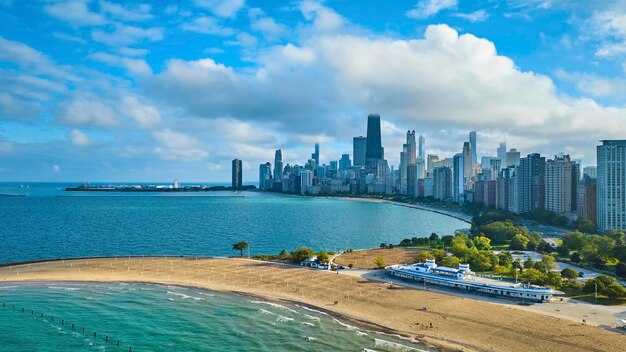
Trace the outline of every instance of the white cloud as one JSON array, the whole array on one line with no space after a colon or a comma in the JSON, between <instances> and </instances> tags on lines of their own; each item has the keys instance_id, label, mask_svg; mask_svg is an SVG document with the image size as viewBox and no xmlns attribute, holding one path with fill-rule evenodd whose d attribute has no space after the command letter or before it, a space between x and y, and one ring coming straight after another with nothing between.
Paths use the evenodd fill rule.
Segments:
<instances>
[{"instance_id":1,"label":"white cloud","mask_svg":"<svg viewBox=\"0 0 626 352\"><path fill-rule=\"evenodd\" d=\"M251 26L252 29L260 32L267 38L271 40L278 38L285 34L287 30L283 25L279 24L273 19L269 17L258 18L252 19Z\"/></svg>"},{"instance_id":2,"label":"white cloud","mask_svg":"<svg viewBox=\"0 0 626 352\"><path fill-rule=\"evenodd\" d=\"M424 19L435 15L441 11L456 8L458 4L458 0L421 0L416 4L414 8L410 10L406 13L408 17L422 19Z\"/></svg>"},{"instance_id":3,"label":"white cloud","mask_svg":"<svg viewBox=\"0 0 626 352\"><path fill-rule=\"evenodd\" d=\"M33 121L39 117L41 113L41 107L39 103L28 100L7 92L0 92L0 120L7 119L24 122Z\"/></svg>"},{"instance_id":4,"label":"white cloud","mask_svg":"<svg viewBox=\"0 0 626 352\"><path fill-rule=\"evenodd\" d=\"M155 148L156 155L165 160L174 160L188 162L200 161L208 157L208 152L205 150L200 148L199 143L196 139L185 134L167 129L157 131L152 133L153 138L161 145Z\"/></svg>"},{"instance_id":5,"label":"white cloud","mask_svg":"<svg viewBox=\"0 0 626 352\"><path fill-rule=\"evenodd\" d=\"M245 4L245 0L194 0L195 4L200 7L208 9L216 15L222 17L234 17L237 13Z\"/></svg>"},{"instance_id":6,"label":"white cloud","mask_svg":"<svg viewBox=\"0 0 626 352\"><path fill-rule=\"evenodd\" d=\"M142 49L126 47L123 47L115 49L121 54L127 56L144 56L150 52L146 49Z\"/></svg>"},{"instance_id":7,"label":"white cloud","mask_svg":"<svg viewBox=\"0 0 626 352\"><path fill-rule=\"evenodd\" d=\"M242 121L272 121L278 124L276 128L292 137L298 132L313 135L327 133L329 137L341 136L345 139L354 131L355 122L361 124L366 112L378 111L396 126L419 126L424 129L476 129L496 135L507 134L513 140L532 134L541 148L551 148L550 153L572 147L579 151L581 157L593 158L592 146L597 139L618 137L625 108L603 107L591 99L575 99L560 92L549 77L532 72L521 71L510 58L498 55L493 43L470 34L459 35L455 30L445 25L432 25L427 28L423 39L402 40L378 36L317 32L307 37L298 45L292 43L271 48L258 57L256 71L240 71L208 59L193 61L171 60L151 84L150 91L195 116L212 119L228 117ZM589 124L590 120L603 121L603 124Z\"/></svg>"},{"instance_id":8,"label":"white cloud","mask_svg":"<svg viewBox=\"0 0 626 352\"><path fill-rule=\"evenodd\" d=\"M313 28L317 31L334 31L340 29L345 23L345 19L333 10L317 2L306 0L300 4L300 10L307 21L313 21Z\"/></svg>"},{"instance_id":9,"label":"white cloud","mask_svg":"<svg viewBox=\"0 0 626 352\"><path fill-rule=\"evenodd\" d=\"M594 11L591 17L582 24L585 35L599 43L596 55L600 57L607 58L623 57L626 52L626 8L617 6L608 10ZM621 5L626 5L626 1L625 3Z\"/></svg>"},{"instance_id":10,"label":"white cloud","mask_svg":"<svg viewBox=\"0 0 626 352\"><path fill-rule=\"evenodd\" d=\"M9 153L13 151L14 149L12 143L5 141L0 141L0 153Z\"/></svg>"},{"instance_id":11,"label":"white cloud","mask_svg":"<svg viewBox=\"0 0 626 352\"><path fill-rule=\"evenodd\" d=\"M114 110L107 104L97 99L97 97L86 95L88 96L78 96L66 102L62 103L57 114L57 119L60 123L72 125L85 125L110 128L119 126L120 123Z\"/></svg>"},{"instance_id":12,"label":"white cloud","mask_svg":"<svg viewBox=\"0 0 626 352\"><path fill-rule=\"evenodd\" d=\"M138 124L142 127L147 128L152 128L159 125L161 122L161 116L158 110L153 106L146 104L140 102L136 97L127 96L122 99L122 104L121 109L127 117L129 116L136 120Z\"/></svg>"},{"instance_id":13,"label":"white cloud","mask_svg":"<svg viewBox=\"0 0 626 352\"><path fill-rule=\"evenodd\" d=\"M145 60L118 56L103 52L96 52L88 56L90 59L104 63L109 65L123 68L127 70L130 74L138 76L147 76L152 74L152 70Z\"/></svg>"},{"instance_id":14,"label":"white cloud","mask_svg":"<svg viewBox=\"0 0 626 352\"><path fill-rule=\"evenodd\" d=\"M219 20L215 17L204 16L194 19L192 22L184 23L181 26L182 30L196 33L216 35L227 36L234 34L235 32L232 28L222 27Z\"/></svg>"},{"instance_id":15,"label":"white cloud","mask_svg":"<svg viewBox=\"0 0 626 352\"><path fill-rule=\"evenodd\" d=\"M88 7L88 2L83 0L71 0L69 1L62 1L50 4L44 7L44 11L55 18L68 22L71 26L91 26L102 25L106 23L105 17L98 13L92 12Z\"/></svg>"},{"instance_id":16,"label":"white cloud","mask_svg":"<svg viewBox=\"0 0 626 352\"><path fill-rule=\"evenodd\" d=\"M491 15L484 10L479 10L469 13L458 13L454 14L454 16L465 19L466 20L472 22L483 22L487 20L490 16Z\"/></svg>"},{"instance_id":17,"label":"white cloud","mask_svg":"<svg viewBox=\"0 0 626 352\"><path fill-rule=\"evenodd\" d=\"M60 172L61 170L60 166L56 164L54 165L52 165L52 171L56 173Z\"/></svg>"},{"instance_id":18,"label":"white cloud","mask_svg":"<svg viewBox=\"0 0 626 352\"><path fill-rule=\"evenodd\" d=\"M92 40L111 46L126 46L145 41L153 42L163 40L163 29L157 27L144 29L139 27L123 25L124 24L115 24L115 30L111 32L107 32L102 30L94 30L92 33Z\"/></svg>"},{"instance_id":19,"label":"white cloud","mask_svg":"<svg viewBox=\"0 0 626 352\"><path fill-rule=\"evenodd\" d=\"M82 147L87 146L90 144L90 140L88 136L84 133L77 129L72 129L68 131L68 138L73 145Z\"/></svg>"},{"instance_id":20,"label":"white cloud","mask_svg":"<svg viewBox=\"0 0 626 352\"><path fill-rule=\"evenodd\" d=\"M110 16L117 19L124 21L144 21L153 18L153 15L149 12L151 12L151 5L147 4L139 4L134 6L130 8L125 7L119 4L101 0L99 3L100 9L101 12Z\"/></svg>"},{"instance_id":21,"label":"white cloud","mask_svg":"<svg viewBox=\"0 0 626 352\"><path fill-rule=\"evenodd\" d=\"M60 32L56 31L52 33L53 36L59 39L66 41L78 43L84 45L88 42L87 41L79 37L70 35L62 32Z\"/></svg>"}]
</instances>

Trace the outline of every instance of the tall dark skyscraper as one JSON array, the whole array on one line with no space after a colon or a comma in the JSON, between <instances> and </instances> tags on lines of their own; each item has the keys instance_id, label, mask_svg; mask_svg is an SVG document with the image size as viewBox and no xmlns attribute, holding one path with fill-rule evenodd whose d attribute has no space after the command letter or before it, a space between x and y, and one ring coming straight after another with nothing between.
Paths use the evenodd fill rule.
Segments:
<instances>
[{"instance_id":1,"label":"tall dark skyscraper","mask_svg":"<svg viewBox=\"0 0 626 352\"><path fill-rule=\"evenodd\" d=\"M316 166L319 166L320 164L320 151L319 153L320 148L319 143L315 143L315 150L313 154L311 154L311 159L315 160L316 164Z\"/></svg>"},{"instance_id":2,"label":"tall dark skyscraper","mask_svg":"<svg viewBox=\"0 0 626 352\"><path fill-rule=\"evenodd\" d=\"M242 186L242 161L238 159L234 159L233 161L232 159L232 188L235 189L240 189Z\"/></svg>"},{"instance_id":3,"label":"tall dark skyscraper","mask_svg":"<svg viewBox=\"0 0 626 352\"><path fill-rule=\"evenodd\" d=\"M380 119L380 115L376 114L368 114L367 134L366 159L375 159L379 160L384 159L384 152L382 146L381 136Z\"/></svg>"},{"instance_id":4,"label":"tall dark skyscraper","mask_svg":"<svg viewBox=\"0 0 626 352\"><path fill-rule=\"evenodd\" d=\"M353 138L353 165L356 166L361 166L361 167L365 166L366 151L367 143L367 138L362 136Z\"/></svg>"},{"instance_id":5,"label":"tall dark skyscraper","mask_svg":"<svg viewBox=\"0 0 626 352\"><path fill-rule=\"evenodd\" d=\"M274 172L274 182L282 182L283 166L282 154L282 150L281 149L277 149L275 153Z\"/></svg>"}]
</instances>

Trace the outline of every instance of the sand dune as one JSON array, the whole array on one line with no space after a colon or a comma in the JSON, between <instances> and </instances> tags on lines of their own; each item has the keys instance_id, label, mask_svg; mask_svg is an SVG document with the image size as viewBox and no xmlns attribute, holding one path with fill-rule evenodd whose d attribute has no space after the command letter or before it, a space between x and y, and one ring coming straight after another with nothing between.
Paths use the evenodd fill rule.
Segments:
<instances>
[{"instance_id":1,"label":"sand dune","mask_svg":"<svg viewBox=\"0 0 626 352\"><path fill-rule=\"evenodd\" d=\"M243 259L152 258L122 258L84 259L46 262L0 268L0 281L67 281L144 282L183 285L221 291L231 291L256 295L271 299L300 302L341 314L352 323L368 328L397 332L435 345L459 349L483 351L624 351L626 335L571 321L518 309L513 307L443 294L406 288L391 288L387 285L351 276ZM420 310L427 305L428 311Z\"/></svg>"}]
</instances>

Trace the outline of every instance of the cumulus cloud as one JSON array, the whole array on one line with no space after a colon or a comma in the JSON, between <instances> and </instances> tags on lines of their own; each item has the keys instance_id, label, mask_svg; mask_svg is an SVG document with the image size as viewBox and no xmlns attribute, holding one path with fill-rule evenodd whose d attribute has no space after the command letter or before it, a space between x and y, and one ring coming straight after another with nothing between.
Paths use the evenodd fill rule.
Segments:
<instances>
[{"instance_id":1,"label":"cumulus cloud","mask_svg":"<svg viewBox=\"0 0 626 352\"><path fill-rule=\"evenodd\" d=\"M195 116L212 119L230 117L245 121L268 119L280 123L286 131L318 133L328 131L335 136L346 132L337 112L355 109L364 113L376 110L399 125L435 128L479 129L513 136L532 135L563 148L569 143L590 149L595 139L617 137L624 109L603 107L591 99L576 99L560 93L552 80L544 75L520 70L510 58L498 55L494 43L470 34L459 35L457 31L446 25L431 25L426 30L423 39L400 40L383 37L348 34L322 34L306 38L300 45L290 44L273 47L258 58L256 71L241 71L208 59L192 61L171 60L152 84L151 89ZM589 118L603 120L603 124L588 124ZM342 122L353 123L355 118L347 118Z\"/></svg>"},{"instance_id":2,"label":"cumulus cloud","mask_svg":"<svg viewBox=\"0 0 626 352\"><path fill-rule=\"evenodd\" d=\"M148 28L142 28L134 26L123 25L118 23L114 25L114 31L94 30L91 35L93 40L110 46L127 46L146 41L151 42L163 40L163 29L158 27Z\"/></svg>"},{"instance_id":3,"label":"cumulus cloud","mask_svg":"<svg viewBox=\"0 0 626 352\"><path fill-rule=\"evenodd\" d=\"M147 4L140 4L130 7L126 7L112 2L106 1L100 1L99 3L100 11L105 14L117 19L124 21L144 21L153 18L153 15L149 12L151 12L151 5Z\"/></svg>"},{"instance_id":4,"label":"cumulus cloud","mask_svg":"<svg viewBox=\"0 0 626 352\"><path fill-rule=\"evenodd\" d=\"M441 11L448 9L452 9L457 8L458 0L421 0L416 4L414 8L410 10L406 13L408 17L422 19L424 19L435 15Z\"/></svg>"},{"instance_id":5,"label":"cumulus cloud","mask_svg":"<svg viewBox=\"0 0 626 352\"><path fill-rule=\"evenodd\" d=\"M126 116L129 116L135 120L142 128L152 128L158 126L161 122L161 116L158 110L154 106L140 102L136 97L128 96L122 97L121 105L121 109Z\"/></svg>"},{"instance_id":6,"label":"cumulus cloud","mask_svg":"<svg viewBox=\"0 0 626 352\"><path fill-rule=\"evenodd\" d=\"M111 66L114 66L123 68L132 75L141 76L152 75L152 70L146 61L142 59L131 58L118 56L103 52L96 52L88 56L90 59L104 63Z\"/></svg>"},{"instance_id":7,"label":"cumulus cloud","mask_svg":"<svg viewBox=\"0 0 626 352\"><path fill-rule=\"evenodd\" d=\"M155 153L164 160L176 160L186 162L192 162L204 159L209 156L206 150L200 148L200 143L196 139L185 134L167 129L164 130L153 132L151 136L161 145L155 148Z\"/></svg>"},{"instance_id":8,"label":"cumulus cloud","mask_svg":"<svg viewBox=\"0 0 626 352\"><path fill-rule=\"evenodd\" d=\"M96 97L88 95L74 97L74 98L68 101L62 103L57 113L57 121L64 124L73 125L81 125L103 127L107 128L118 127L120 123L113 108L101 101Z\"/></svg>"},{"instance_id":9,"label":"cumulus cloud","mask_svg":"<svg viewBox=\"0 0 626 352\"><path fill-rule=\"evenodd\" d=\"M200 7L207 9L214 13L216 15L222 17L234 17L237 13L245 4L245 0L194 0L195 4Z\"/></svg>"},{"instance_id":10,"label":"cumulus cloud","mask_svg":"<svg viewBox=\"0 0 626 352\"><path fill-rule=\"evenodd\" d=\"M87 26L102 25L106 23L106 20L104 16L98 13L92 12L88 7L88 2L84 0L71 0L69 1L60 1L45 6L44 11L53 17L66 22L73 26Z\"/></svg>"},{"instance_id":11,"label":"cumulus cloud","mask_svg":"<svg viewBox=\"0 0 626 352\"><path fill-rule=\"evenodd\" d=\"M87 146L90 144L90 140L88 136L84 133L77 129L72 129L68 131L68 138L73 145L82 147Z\"/></svg>"},{"instance_id":12,"label":"cumulus cloud","mask_svg":"<svg viewBox=\"0 0 626 352\"><path fill-rule=\"evenodd\" d=\"M469 13L458 13L454 14L454 16L465 19L466 20L472 22L483 22L487 20L489 18L490 14L484 10L479 10Z\"/></svg>"},{"instance_id":13,"label":"cumulus cloud","mask_svg":"<svg viewBox=\"0 0 626 352\"><path fill-rule=\"evenodd\" d=\"M218 19L214 17L205 16L201 16L188 23L183 23L181 26L182 30L192 32L204 34L218 35L227 36L234 34L235 30L227 27L223 27Z\"/></svg>"}]
</instances>

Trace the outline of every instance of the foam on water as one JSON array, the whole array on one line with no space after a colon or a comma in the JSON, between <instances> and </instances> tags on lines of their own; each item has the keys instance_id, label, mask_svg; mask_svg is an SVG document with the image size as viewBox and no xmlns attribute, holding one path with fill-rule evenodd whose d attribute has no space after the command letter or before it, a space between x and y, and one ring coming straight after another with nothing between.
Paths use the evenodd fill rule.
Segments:
<instances>
[{"instance_id":1,"label":"foam on water","mask_svg":"<svg viewBox=\"0 0 626 352\"><path fill-rule=\"evenodd\" d=\"M262 304L267 305L273 307L282 309L287 310L295 314L300 314L295 310L290 308L276 303L258 300L250 300L249 303L256 304Z\"/></svg>"},{"instance_id":2,"label":"foam on water","mask_svg":"<svg viewBox=\"0 0 626 352\"><path fill-rule=\"evenodd\" d=\"M182 298L183 299L191 299L200 301L205 299L204 298L187 295L179 292L167 291L166 292L167 294L172 295L178 296Z\"/></svg>"}]
</instances>

